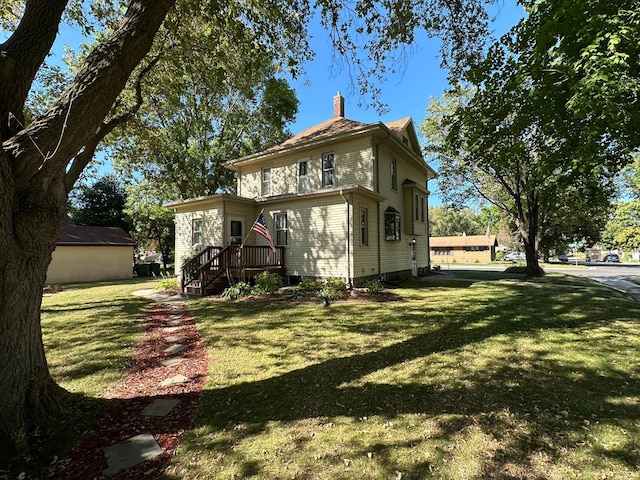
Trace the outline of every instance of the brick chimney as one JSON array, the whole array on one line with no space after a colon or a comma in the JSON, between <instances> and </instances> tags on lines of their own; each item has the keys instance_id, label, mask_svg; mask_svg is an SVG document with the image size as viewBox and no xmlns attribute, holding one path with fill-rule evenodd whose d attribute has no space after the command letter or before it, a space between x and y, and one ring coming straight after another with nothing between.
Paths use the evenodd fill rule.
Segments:
<instances>
[{"instance_id":1,"label":"brick chimney","mask_svg":"<svg viewBox=\"0 0 640 480\"><path fill-rule=\"evenodd\" d=\"M341 95L339 91L338 91L337 95L333 98L333 107L334 117L344 117L345 112L344 111L344 99Z\"/></svg>"}]
</instances>

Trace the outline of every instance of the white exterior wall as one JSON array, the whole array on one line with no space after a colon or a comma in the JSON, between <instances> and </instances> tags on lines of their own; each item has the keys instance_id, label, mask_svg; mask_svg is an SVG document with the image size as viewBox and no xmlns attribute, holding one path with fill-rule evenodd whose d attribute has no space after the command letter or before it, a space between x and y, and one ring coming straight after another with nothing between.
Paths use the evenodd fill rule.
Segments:
<instances>
[{"instance_id":1,"label":"white exterior wall","mask_svg":"<svg viewBox=\"0 0 640 480\"><path fill-rule=\"evenodd\" d=\"M374 276L379 274L379 259L378 257L380 237L379 233L380 227L378 209L378 202L366 199L358 196L354 196L353 205L353 255L353 278ZM363 245L360 224L360 213L363 208L366 209L368 216L368 245Z\"/></svg>"},{"instance_id":2,"label":"white exterior wall","mask_svg":"<svg viewBox=\"0 0 640 480\"><path fill-rule=\"evenodd\" d=\"M358 184L373 191L374 187L373 156L370 137L365 137L354 140L335 145L329 145L306 152L283 156L279 159L258 164L241 167L239 172L238 191L240 196L247 198L257 198L262 197L262 172L264 168L271 168L271 196L299 193L298 188L298 163L304 160L308 161L308 172L310 191L322 190L322 154L327 153L335 153L335 170L336 186L354 185Z\"/></svg>"},{"instance_id":3,"label":"white exterior wall","mask_svg":"<svg viewBox=\"0 0 640 480\"><path fill-rule=\"evenodd\" d=\"M284 203L280 205L272 205L265 208L265 215L271 235L275 241L276 234L274 219L274 213L286 212L288 221L288 244L285 248L285 265L288 275L306 277L337 277L347 279L349 268L346 234L347 228L347 205L339 195L320 198L297 199L294 204ZM257 242L260 246L268 244L260 237Z\"/></svg>"},{"instance_id":4,"label":"white exterior wall","mask_svg":"<svg viewBox=\"0 0 640 480\"><path fill-rule=\"evenodd\" d=\"M133 257L134 251L133 246L70 246L58 245L52 255L52 260L47 271L46 283L50 284L129 279L133 277Z\"/></svg>"},{"instance_id":5,"label":"white exterior wall","mask_svg":"<svg viewBox=\"0 0 640 480\"><path fill-rule=\"evenodd\" d=\"M208 245L213 246L221 246L224 244L222 224L223 218L222 207L188 212L177 212L175 218L175 273L179 273L184 260L192 257L195 252L192 246L192 223L193 219L203 219L203 245L199 248L201 249Z\"/></svg>"},{"instance_id":6,"label":"white exterior wall","mask_svg":"<svg viewBox=\"0 0 640 480\"><path fill-rule=\"evenodd\" d=\"M420 222L415 225L415 235L406 235L405 225L408 220L405 213L403 182L407 179L413 180L420 189L425 189L427 179L426 175L416 167L412 165L400 154L393 154L385 147L381 146L378 153L379 169L379 193L388 199L380 204L379 225L379 240L381 244L381 273L385 273L411 269L412 265L410 241L414 238L416 239L416 260L418 268L427 267L429 255L427 222L428 199L425 197L425 222ZM386 241L384 235L384 217L385 211L389 206L401 213L401 240L392 242ZM397 172L397 190L392 190L391 167L392 158L396 160ZM413 205L407 209L413 216Z\"/></svg>"}]
</instances>

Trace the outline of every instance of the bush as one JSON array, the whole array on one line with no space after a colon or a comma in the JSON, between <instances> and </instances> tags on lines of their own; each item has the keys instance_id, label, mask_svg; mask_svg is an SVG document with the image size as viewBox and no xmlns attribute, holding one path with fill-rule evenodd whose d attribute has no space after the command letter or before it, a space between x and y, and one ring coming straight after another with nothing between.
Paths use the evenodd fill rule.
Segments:
<instances>
[{"instance_id":1,"label":"bush","mask_svg":"<svg viewBox=\"0 0 640 480\"><path fill-rule=\"evenodd\" d=\"M522 265L515 265L509 267L505 269L505 273L525 274L526 272L526 266Z\"/></svg>"},{"instance_id":2,"label":"bush","mask_svg":"<svg viewBox=\"0 0 640 480\"><path fill-rule=\"evenodd\" d=\"M439 265L433 265L431 268L432 270L437 272L441 270L441 266Z\"/></svg>"},{"instance_id":3,"label":"bush","mask_svg":"<svg viewBox=\"0 0 640 480\"><path fill-rule=\"evenodd\" d=\"M177 278L167 278L159 281L154 288L157 290L166 291L178 291L179 287Z\"/></svg>"},{"instance_id":4,"label":"bush","mask_svg":"<svg viewBox=\"0 0 640 480\"><path fill-rule=\"evenodd\" d=\"M234 285L228 287L223 291L221 295L229 298L234 299L247 296L251 294L252 290L251 286L245 282L239 282Z\"/></svg>"},{"instance_id":5,"label":"bush","mask_svg":"<svg viewBox=\"0 0 640 480\"><path fill-rule=\"evenodd\" d=\"M342 279L331 278L327 278L325 282L320 291L320 295L324 297L329 300L342 299L346 298L347 294L347 286L346 282Z\"/></svg>"},{"instance_id":6,"label":"bush","mask_svg":"<svg viewBox=\"0 0 640 480\"><path fill-rule=\"evenodd\" d=\"M283 285L283 281L281 276L275 273L270 273L265 271L255 277L255 285L253 289L253 293L259 295L267 295L272 296L276 294L279 288Z\"/></svg>"},{"instance_id":7,"label":"bush","mask_svg":"<svg viewBox=\"0 0 640 480\"><path fill-rule=\"evenodd\" d=\"M322 283L317 281L305 280L300 283L295 293L295 297L300 298L310 298L317 297L322 289L323 285Z\"/></svg>"},{"instance_id":8,"label":"bush","mask_svg":"<svg viewBox=\"0 0 640 480\"><path fill-rule=\"evenodd\" d=\"M364 287L366 291L367 292L374 295L379 294L381 293L384 288L384 284L378 279L375 279L364 282Z\"/></svg>"}]
</instances>

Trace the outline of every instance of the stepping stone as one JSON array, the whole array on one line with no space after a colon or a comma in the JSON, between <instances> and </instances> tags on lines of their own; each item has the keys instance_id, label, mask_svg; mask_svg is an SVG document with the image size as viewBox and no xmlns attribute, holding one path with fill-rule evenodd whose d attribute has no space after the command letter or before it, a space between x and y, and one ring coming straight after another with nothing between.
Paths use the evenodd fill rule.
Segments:
<instances>
[{"instance_id":1,"label":"stepping stone","mask_svg":"<svg viewBox=\"0 0 640 480\"><path fill-rule=\"evenodd\" d=\"M142 415L152 417L164 417L180 403L180 400L174 399L155 399L154 401L142 410Z\"/></svg>"},{"instance_id":2,"label":"stepping stone","mask_svg":"<svg viewBox=\"0 0 640 480\"><path fill-rule=\"evenodd\" d=\"M186 338L186 336L181 334L175 334L177 335L172 335L165 337L165 340L170 343L173 343L178 342Z\"/></svg>"},{"instance_id":3,"label":"stepping stone","mask_svg":"<svg viewBox=\"0 0 640 480\"><path fill-rule=\"evenodd\" d=\"M171 320L166 323L170 326L181 326L183 322L182 320Z\"/></svg>"},{"instance_id":4,"label":"stepping stone","mask_svg":"<svg viewBox=\"0 0 640 480\"><path fill-rule=\"evenodd\" d=\"M107 461L108 467L101 472L105 477L114 476L122 470L129 468L154 458L163 453L163 452L151 433L143 433L103 449Z\"/></svg>"},{"instance_id":5,"label":"stepping stone","mask_svg":"<svg viewBox=\"0 0 640 480\"><path fill-rule=\"evenodd\" d=\"M187 377L183 375L176 375L174 376L166 379L159 383L160 386L164 387L177 385L188 382L190 379Z\"/></svg>"},{"instance_id":6,"label":"stepping stone","mask_svg":"<svg viewBox=\"0 0 640 480\"><path fill-rule=\"evenodd\" d=\"M184 327L180 326L175 326L171 327L163 327L162 330L165 333L174 333L182 329Z\"/></svg>"},{"instance_id":7,"label":"stepping stone","mask_svg":"<svg viewBox=\"0 0 640 480\"><path fill-rule=\"evenodd\" d=\"M162 351L165 353L178 353L186 349L188 345L178 344L174 344Z\"/></svg>"},{"instance_id":8,"label":"stepping stone","mask_svg":"<svg viewBox=\"0 0 640 480\"><path fill-rule=\"evenodd\" d=\"M183 317L184 315L184 313L170 313L169 316L170 318L175 319L179 319Z\"/></svg>"},{"instance_id":9,"label":"stepping stone","mask_svg":"<svg viewBox=\"0 0 640 480\"><path fill-rule=\"evenodd\" d=\"M181 363L187 359L183 357L174 357L169 359L168 359L161 362L162 365L166 367L171 367L179 365Z\"/></svg>"}]
</instances>

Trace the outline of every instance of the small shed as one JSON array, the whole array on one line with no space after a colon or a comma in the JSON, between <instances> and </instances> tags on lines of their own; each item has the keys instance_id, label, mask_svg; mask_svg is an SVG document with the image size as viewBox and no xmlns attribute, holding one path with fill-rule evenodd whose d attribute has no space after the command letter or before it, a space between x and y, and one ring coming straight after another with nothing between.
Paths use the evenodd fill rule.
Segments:
<instances>
[{"instance_id":1,"label":"small shed","mask_svg":"<svg viewBox=\"0 0 640 480\"><path fill-rule=\"evenodd\" d=\"M436 264L451 263L487 263L495 260L496 248L498 246L497 237L494 235L482 235L466 236L430 237L429 241L430 249L431 262Z\"/></svg>"},{"instance_id":2,"label":"small shed","mask_svg":"<svg viewBox=\"0 0 640 480\"><path fill-rule=\"evenodd\" d=\"M56 284L124 279L133 278L133 267L134 251L136 244L127 232L119 227L85 226L76 225L71 219L65 216L61 223L61 233L52 257L47 273L46 284Z\"/></svg>"}]
</instances>

